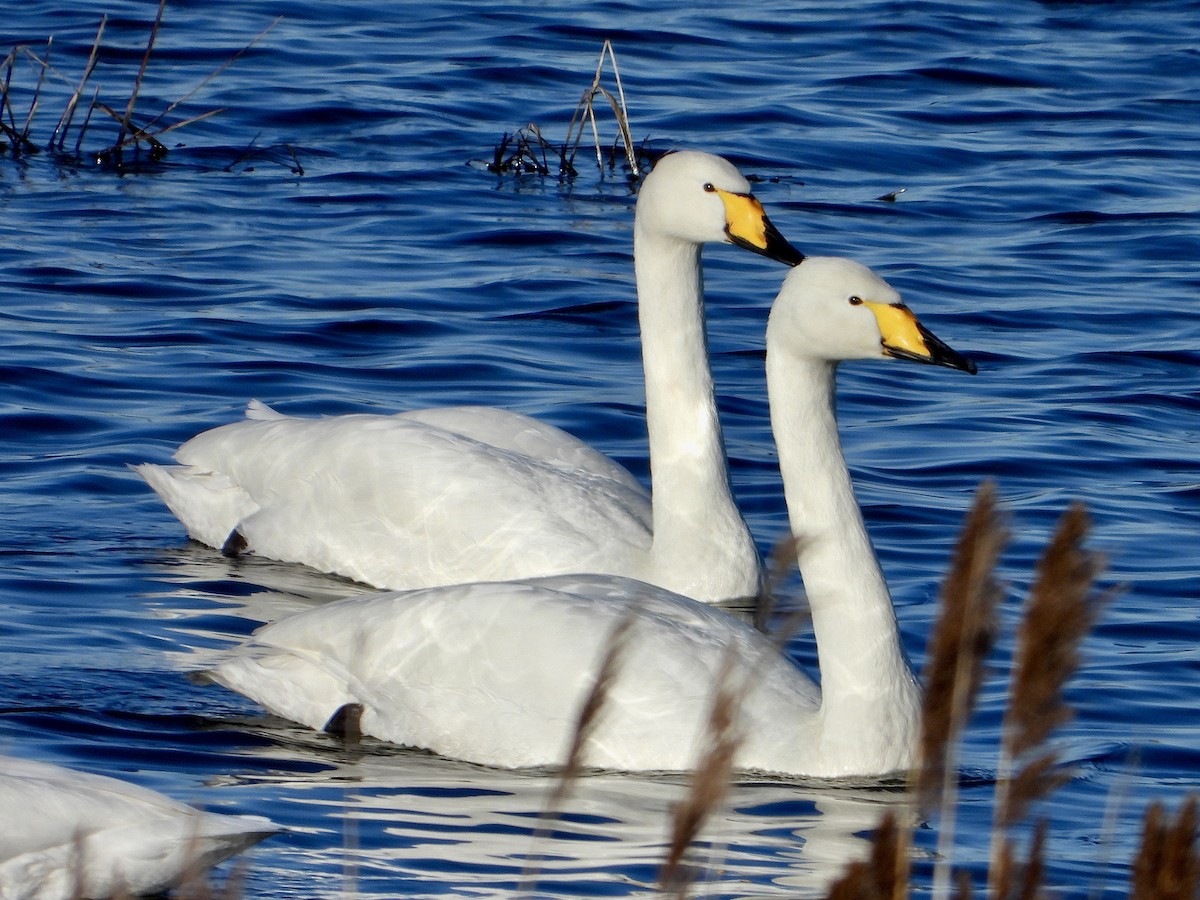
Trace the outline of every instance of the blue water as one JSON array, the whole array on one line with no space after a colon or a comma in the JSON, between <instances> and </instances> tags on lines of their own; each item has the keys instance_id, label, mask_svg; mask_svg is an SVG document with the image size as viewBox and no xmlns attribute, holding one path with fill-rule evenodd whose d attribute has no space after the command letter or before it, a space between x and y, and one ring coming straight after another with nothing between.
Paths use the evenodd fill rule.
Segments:
<instances>
[{"instance_id":1,"label":"blue water","mask_svg":"<svg viewBox=\"0 0 1200 900\"><path fill-rule=\"evenodd\" d=\"M979 361L979 376L874 363L843 367L839 404L845 446L912 658L919 665L957 526L980 479L997 479L1014 535L1001 572L1011 588L999 648L960 762L964 776L955 859L978 876L986 862L995 754L1013 628L1036 555L1069 500L1086 501L1117 592L1106 608L1068 695L1078 715L1059 735L1074 777L1041 811L1052 822L1047 881L1062 894L1122 895L1146 802L1178 803L1200 780L1200 460L1196 414L1200 409L1200 163L1200 21L1191 2L767 3L473 3L186 2L169 6L137 107L158 114L282 15L260 42L167 118L223 112L169 134L166 160L126 157L127 171L27 154L0 162L0 749L116 775L216 809L268 815L291 830L251 854L248 897L498 895L517 889L527 853L543 853L541 890L556 897L650 892L681 779L600 775L582 781L552 839L535 835L549 780L470 766L368 743L358 750L266 716L239 696L191 684L185 674L265 620L362 588L297 567L255 560L234 564L194 544L126 464L162 460L193 432L237 418L250 397L305 415L485 402L534 414L574 432L647 475L630 245L634 191L624 177L581 165L576 180L490 174L484 167L501 135L532 122L560 140L606 37L614 41L636 138L721 152L750 174L775 223L805 252L852 255L887 275L935 333ZM898 795L873 787L743 781L711 826L703 896L789 896L819 892ZM711 345L736 493L764 552L786 528L766 410L761 359L765 316L783 271L730 248L705 253ZM53 36L52 63L74 85L103 14L109 15L97 83L107 104L124 108L156 7L148 2L22 2L4 13L0 51ZM66 92L51 78L31 130L46 142ZM14 107L23 116L37 73L19 61L12 78ZM83 149L102 149L116 132L97 115ZM788 650L811 666L812 643L801 633ZM931 852L936 831L920 829L918 846Z\"/></svg>"}]
</instances>

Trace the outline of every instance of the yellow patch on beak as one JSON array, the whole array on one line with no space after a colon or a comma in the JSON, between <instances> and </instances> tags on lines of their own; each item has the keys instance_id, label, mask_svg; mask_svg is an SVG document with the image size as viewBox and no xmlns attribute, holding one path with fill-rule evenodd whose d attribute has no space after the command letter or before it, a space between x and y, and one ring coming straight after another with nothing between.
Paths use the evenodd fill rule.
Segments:
<instances>
[{"instance_id":1,"label":"yellow patch on beak","mask_svg":"<svg viewBox=\"0 0 1200 900\"><path fill-rule=\"evenodd\" d=\"M869 308L877 320L885 351L898 351L913 356L930 358L931 354L927 346L915 315L904 305L894 305L864 300L863 304Z\"/></svg>"},{"instance_id":2,"label":"yellow patch on beak","mask_svg":"<svg viewBox=\"0 0 1200 900\"><path fill-rule=\"evenodd\" d=\"M863 300L862 302L875 316L881 336L881 345L884 356L955 369L975 374L978 368L972 360L950 347L919 322L915 315L903 304L894 305Z\"/></svg>"},{"instance_id":3,"label":"yellow patch on beak","mask_svg":"<svg viewBox=\"0 0 1200 900\"><path fill-rule=\"evenodd\" d=\"M726 216L726 231L732 238L761 250L766 250L768 246L768 221L764 210L758 200L751 195L728 192L718 188L714 190L724 204Z\"/></svg>"}]
</instances>

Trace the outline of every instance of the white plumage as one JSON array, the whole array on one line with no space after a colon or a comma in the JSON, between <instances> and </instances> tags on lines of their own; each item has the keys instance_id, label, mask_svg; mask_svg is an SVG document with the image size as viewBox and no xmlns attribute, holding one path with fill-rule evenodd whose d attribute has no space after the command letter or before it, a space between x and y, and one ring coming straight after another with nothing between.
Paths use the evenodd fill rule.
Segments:
<instances>
[{"instance_id":1,"label":"white plumage","mask_svg":"<svg viewBox=\"0 0 1200 900\"><path fill-rule=\"evenodd\" d=\"M0 898L7 900L51 900L76 897L96 898L160 893L179 884L187 876L204 870L281 830L264 817L204 813L154 791L108 777L81 772L46 763L0 755Z\"/></svg>"},{"instance_id":2,"label":"white plumage","mask_svg":"<svg viewBox=\"0 0 1200 900\"><path fill-rule=\"evenodd\" d=\"M802 258L773 228L743 178L729 162L704 153L682 152L666 156L646 179L638 196L634 247L645 374L653 499L628 471L562 430L501 409L473 407L426 410L390 416L351 415L315 420L292 418L252 403L247 420L207 431L184 444L176 454L179 467L136 466L196 540L221 549L230 538L253 553L333 572L379 587L400 588L580 572L633 576L708 601L753 595L759 584L759 561L753 540L733 501L707 355L699 248L706 242L731 242L788 263Z\"/></svg>"},{"instance_id":3,"label":"white plumage","mask_svg":"<svg viewBox=\"0 0 1200 900\"><path fill-rule=\"evenodd\" d=\"M609 636L631 604L638 613L602 718L584 758L589 765L626 770L678 770L692 767L716 675L731 652L748 687L739 706L746 738L735 762L742 769L815 776L878 775L910 764L918 721L919 689L900 646L893 607L857 505L838 441L833 401L835 367L840 360L897 357L974 371L974 366L921 327L893 289L866 268L842 259L811 258L792 270L774 306L768 330L768 380L772 417L793 531L800 537L799 562L811 608L822 676L820 690L754 630L721 611L636 580L594 574L459 585L345 599L264 627L209 675L281 715L320 729L343 705L360 704L364 733L479 763L516 767L561 763L578 710L595 677Z\"/></svg>"}]
</instances>

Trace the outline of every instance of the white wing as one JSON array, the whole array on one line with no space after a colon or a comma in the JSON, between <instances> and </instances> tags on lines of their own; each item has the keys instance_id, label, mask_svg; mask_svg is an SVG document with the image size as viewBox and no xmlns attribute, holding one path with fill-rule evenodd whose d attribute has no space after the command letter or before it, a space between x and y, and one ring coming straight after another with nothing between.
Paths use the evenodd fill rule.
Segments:
<instances>
[{"instance_id":1,"label":"white wing","mask_svg":"<svg viewBox=\"0 0 1200 900\"><path fill-rule=\"evenodd\" d=\"M628 472L565 433L524 416L481 409L457 408L397 416L351 415L321 419L277 418L248 420L207 431L183 445L176 456L182 467L138 467L196 539L219 549L236 528L254 552L276 559L302 563L378 586L399 588L576 570L606 572L634 570L650 546L651 513L648 496ZM442 426L454 424L470 434Z\"/></svg>"},{"instance_id":2,"label":"white wing","mask_svg":"<svg viewBox=\"0 0 1200 900\"><path fill-rule=\"evenodd\" d=\"M751 739L744 765L777 770L776 751L758 752L780 740L790 745L819 704L817 689L765 639L727 614L638 581L600 576L564 576L505 583L480 583L356 597L305 612L263 628L210 674L215 680L254 699L272 712L320 729L344 704L361 703L363 732L386 740L480 763L510 768L562 763L580 706L591 688L611 634L631 603L637 613L597 730L584 759L591 766L627 770L684 770L694 765L695 745L707 716L712 686L729 651L754 672L753 689L741 703Z\"/></svg>"}]
</instances>

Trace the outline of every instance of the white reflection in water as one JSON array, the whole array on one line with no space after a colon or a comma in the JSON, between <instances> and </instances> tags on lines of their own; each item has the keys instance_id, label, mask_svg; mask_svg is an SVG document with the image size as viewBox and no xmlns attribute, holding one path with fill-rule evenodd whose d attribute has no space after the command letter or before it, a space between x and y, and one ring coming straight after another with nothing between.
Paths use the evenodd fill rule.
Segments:
<instances>
[{"instance_id":1,"label":"white reflection in water","mask_svg":"<svg viewBox=\"0 0 1200 900\"><path fill-rule=\"evenodd\" d=\"M255 865L277 869L282 880L289 871L319 872L338 877L330 892L441 894L451 890L483 895L533 891L542 896L570 896L597 892L633 895L658 891L657 876L669 842L671 810L686 790L682 776L593 774L579 780L560 817L550 824L539 818L552 783L551 776L484 769L436 757L374 745L360 760L333 762L329 755L312 755L330 766L316 774L263 779L259 785L271 795L273 809L287 808L294 821L318 840L289 846L286 839L263 851ZM690 859L697 868L692 897L819 895L848 862L866 855L866 834L899 795L872 788L754 781L735 784L726 808L714 813ZM287 748L292 762L305 752L294 743Z\"/></svg>"}]
</instances>

